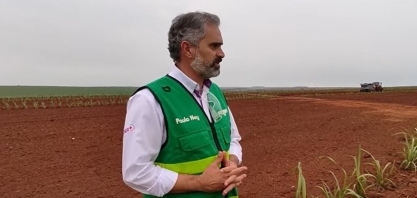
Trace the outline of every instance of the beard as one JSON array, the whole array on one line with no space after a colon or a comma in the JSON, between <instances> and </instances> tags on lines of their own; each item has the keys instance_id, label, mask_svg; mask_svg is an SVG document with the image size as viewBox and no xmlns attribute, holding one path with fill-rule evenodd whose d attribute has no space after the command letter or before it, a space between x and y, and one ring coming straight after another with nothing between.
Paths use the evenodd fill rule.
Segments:
<instances>
[{"instance_id":1,"label":"beard","mask_svg":"<svg viewBox=\"0 0 417 198\"><path fill-rule=\"evenodd\" d=\"M198 51L196 51L196 55L194 60L192 61L191 65L192 69L198 73L199 75L205 79L208 79L213 77L217 77L220 73L220 66L218 65L221 61L221 58L217 58L210 62L209 61L205 61L200 55Z\"/></svg>"}]
</instances>

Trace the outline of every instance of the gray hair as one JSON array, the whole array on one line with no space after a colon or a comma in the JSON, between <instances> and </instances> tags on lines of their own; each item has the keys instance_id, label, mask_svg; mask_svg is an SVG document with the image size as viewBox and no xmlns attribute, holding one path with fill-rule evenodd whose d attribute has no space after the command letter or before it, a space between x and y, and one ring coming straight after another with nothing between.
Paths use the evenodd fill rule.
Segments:
<instances>
[{"instance_id":1,"label":"gray hair","mask_svg":"<svg viewBox=\"0 0 417 198\"><path fill-rule=\"evenodd\" d=\"M218 26L220 25L220 20L218 16L210 13L204 12L200 12L191 12L179 15L172 20L172 24L169 30L168 35L168 48L170 55L174 62L180 61L180 53L181 47L180 45L182 41L187 41L194 46L198 46L199 41L205 37L205 24L212 24Z\"/></svg>"}]
</instances>

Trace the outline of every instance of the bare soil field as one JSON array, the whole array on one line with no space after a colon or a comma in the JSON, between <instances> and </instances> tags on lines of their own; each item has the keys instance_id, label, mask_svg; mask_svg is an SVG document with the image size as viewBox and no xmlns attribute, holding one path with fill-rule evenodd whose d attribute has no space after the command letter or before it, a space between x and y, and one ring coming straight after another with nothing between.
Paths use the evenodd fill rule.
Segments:
<instances>
[{"instance_id":1,"label":"bare soil field","mask_svg":"<svg viewBox=\"0 0 417 198\"><path fill-rule=\"evenodd\" d=\"M417 93L399 93L379 94L370 94L352 94L326 95L310 97L292 96L245 100L231 100L229 103L243 139L242 143L244 154L242 163L248 167L248 177L240 187L241 198L261 198L265 197L294 198L297 184L297 174L294 170L298 163L302 162L303 174L306 180L308 197L324 197L318 187L322 185L322 180L331 185L335 184L332 176L328 171L334 171L340 182L343 180L342 169L322 156L330 156L350 174L353 170L354 162L351 156L356 156L359 146L368 151L385 166L386 163L396 160L394 174L391 178L397 186L378 193L372 188L368 190L372 197L396 198L417 197L417 175L411 171L403 171L398 168L402 158L403 143L401 137L392 135L407 129L412 129L417 126ZM27 197L63 198L86 197L92 198L105 197L142 197L139 193L125 186L121 177L121 163L122 135L125 112L125 105L68 108L0 110L0 197L14 198ZM362 170L373 172L373 166L363 165ZM363 155L362 163L370 162L370 156Z\"/></svg>"}]
</instances>

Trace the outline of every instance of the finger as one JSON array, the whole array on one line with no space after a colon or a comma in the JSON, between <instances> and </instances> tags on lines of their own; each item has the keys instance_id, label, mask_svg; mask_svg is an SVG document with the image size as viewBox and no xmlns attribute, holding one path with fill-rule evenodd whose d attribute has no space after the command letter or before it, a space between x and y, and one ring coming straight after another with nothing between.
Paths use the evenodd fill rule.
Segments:
<instances>
[{"instance_id":1,"label":"finger","mask_svg":"<svg viewBox=\"0 0 417 198\"><path fill-rule=\"evenodd\" d=\"M243 172L247 170L247 167L243 166L242 167L236 168L234 169L229 172L228 172L227 176L235 175L239 175L243 173Z\"/></svg>"},{"instance_id":2,"label":"finger","mask_svg":"<svg viewBox=\"0 0 417 198\"><path fill-rule=\"evenodd\" d=\"M239 168L233 165L223 168L221 168L220 171L224 173L227 173L226 176L229 177L232 175L239 175L248 169L247 168L246 166L239 167Z\"/></svg>"},{"instance_id":3,"label":"finger","mask_svg":"<svg viewBox=\"0 0 417 198\"><path fill-rule=\"evenodd\" d=\"M231 183L234 183L235 179L236 181L237 176L235 175L233 175L229 177L224 183L225 186L227 186Z\"/></svg>"},{"instance_id":4,"label":"finger","mask_svg":"<svg viewBox=\"0 0 417 198\"><path fill-rule=\"evenodd\" d=\"M229 187L228 185L226 189L224 189L222 195L223 193L223 197L224 196L235 187L237 186L235 185L237 184L233 183L229 185Z\"/></svg>"},{"instance_id":5,"label":"finger","mask_svg":"<svg viewBox=\"0 0 417 198\"><path fill-rule=\"evenodd\" d=\"M230 161L226 159L225 158L222 162L224 167L226 167L230 166Z\"/></svg>"},{"instance_id":6,"label":"finger","mask_svg":"<svg viewBox=\"0 0 417 198\"><path fill-rule=\"evenodd\" d=\"M242 175L237 176L234 181L235 183L239 183L239 184L248 176L246 174L242 174Z\"/></svg>"},{"instance_id":7,"label":"finger","mask_svg":"<svg viewBox=\"0 0 417 198\"><path fill-rule=\"evenodd\" d=\"M226 173L228 173L235 169L237 167L231 166L226 167L221 169L220 168L221 172Z\"/></svg>"},{"instance_id":8,"label":"finger","mask_svg":"<svg viewBox=\"0 0 417 198\"><path fill-rule=\"evenodd\" d=\"M224 156L223 152L219 152L215 160L212 164L212 165L216 166L223 161Z\"/></svg>"},{"instance_id":9,"label":"finger","mask_svg":"<svg viewBox=\"0 0 417 198\"><path fill-rule=\"evenodd\" d=\"M225 156L228 155L224 152L223 151L224 156L222 162L222 164L226 167L230 165L230 163L229 159Z\"/></svg>"}]
</instances>

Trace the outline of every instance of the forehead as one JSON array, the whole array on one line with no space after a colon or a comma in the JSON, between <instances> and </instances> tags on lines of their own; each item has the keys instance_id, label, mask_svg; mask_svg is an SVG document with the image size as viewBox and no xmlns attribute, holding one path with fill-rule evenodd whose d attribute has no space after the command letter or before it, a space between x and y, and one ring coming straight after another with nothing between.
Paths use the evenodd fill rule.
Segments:
<instances>
[{"instance_id":1,"label":"forehead","mask_svg":"<svg viewBox=\"0 0 417 198\"><path fill-rule=\"evenodd\" d=\"M214 42L219 43L223 43L223 41L220 29L217 26L209 24L206 24L205 27L205 31L206 35L202 41L204 41L210 43Z\"/></svg>"}]
</instances>

